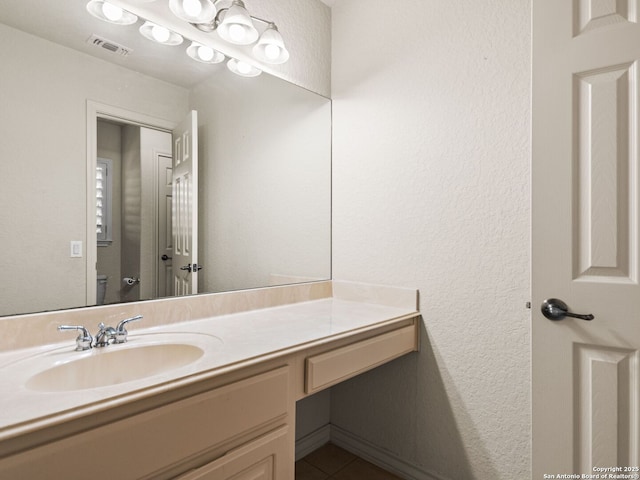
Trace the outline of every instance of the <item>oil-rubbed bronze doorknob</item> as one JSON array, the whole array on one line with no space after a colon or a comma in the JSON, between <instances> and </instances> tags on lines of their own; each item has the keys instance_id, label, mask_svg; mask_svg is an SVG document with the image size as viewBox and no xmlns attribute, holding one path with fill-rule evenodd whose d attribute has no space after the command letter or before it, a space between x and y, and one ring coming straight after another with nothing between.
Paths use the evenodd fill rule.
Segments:
<instances>
[{"instance_id":1,"label":"oil-rubbed bronze doorknob","mask_svg":"<svg viewBox=\"0 0 640 480\"><path fill-rule=\"evenodd\" d=\"M544 301L541 306L541 311L546 318L555 321L563 320L566 316L588 321L595 319L593 314L577 314L569 312L569 309L566 303L558 299L552 298Z\"/></svg>"}]
</instances>

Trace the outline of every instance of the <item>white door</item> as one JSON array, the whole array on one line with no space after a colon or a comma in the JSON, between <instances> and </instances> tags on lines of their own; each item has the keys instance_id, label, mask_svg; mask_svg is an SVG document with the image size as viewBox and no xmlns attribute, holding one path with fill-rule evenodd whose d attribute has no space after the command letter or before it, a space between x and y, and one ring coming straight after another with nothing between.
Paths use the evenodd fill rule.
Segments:
<instances>
[{"instance_id":1,"label":"white door","mask_svg":"<svg viewBox=\"0 0 640 480\"><path fill-rule=\"evenodd\" d=\"M172 196L173 180L172 157L159 154L157 154L158 187L157 189L158 197L157 201L158 223L158 240L157 265L158 278L157 285L157 298L164 297L173 295L173 280L172 267L173 245L172 214Z\"/></svg>"},{"instance_id":2,"label":"white door","mask_svg":"<svg viewBox=\"0 0 640 480\"><path fill-rule=\"evenodd\" d=\"M198 278L197 241L198 201L197 194L198 178L197 147L197 111L191 111L183 121L173 132L173 178L172 213L173 247L172 272L174 280L174 294L178 296L198 293Z\"/></svg>"},{"instance_id":3,"label":"white door","mask_svg":"<svg viewBox=\"0 0 640 480\"><path fill-rule=\"evenodd\" d=\"M639 80L640 28L637 24L640 0L533 0L533 246L532 274L533 479L556 478L558 474L601 474L598 468L619 469L617 473L635 475L640 461L640 382L639 365L640 329L639 244L640 206L638 198ZM595 315L591 321L568 317L559 321L548 320L541 312L541 303L551 296L565 301L571 312Z\"/></svg>"}]
</instances>

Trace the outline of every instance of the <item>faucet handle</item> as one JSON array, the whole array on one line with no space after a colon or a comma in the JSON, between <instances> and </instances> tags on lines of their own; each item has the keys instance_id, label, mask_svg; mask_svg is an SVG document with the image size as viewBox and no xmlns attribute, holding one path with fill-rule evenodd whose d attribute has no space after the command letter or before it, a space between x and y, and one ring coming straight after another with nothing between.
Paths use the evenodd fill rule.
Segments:
<instances>
[{"instance_id":1,"label":"faucet handle","mask_svg":"<svg viewBox=\"0 0 640 480\"><path fill-rule=\"evenodd\" d=\"M77 330L81 332L76 339L76 351L82 351L91 349L92 347L93 338L87 329L83 326L60 325L56 328L60 331Z\"/></svg>"},{"instance_id":2,"label":"faucet handle","mask_svg":"<svg viewBox=\"0 0 640 480\"><path fill-rule=\"evenodd\" d=\"M114 343L124 343L127 341L127 337L128 333L125 327L125 325L131 322L140 320L144 317L141 315L137 315L123 320L118 323L116 328L115 337Z\"/></svg>"}]
</instances>

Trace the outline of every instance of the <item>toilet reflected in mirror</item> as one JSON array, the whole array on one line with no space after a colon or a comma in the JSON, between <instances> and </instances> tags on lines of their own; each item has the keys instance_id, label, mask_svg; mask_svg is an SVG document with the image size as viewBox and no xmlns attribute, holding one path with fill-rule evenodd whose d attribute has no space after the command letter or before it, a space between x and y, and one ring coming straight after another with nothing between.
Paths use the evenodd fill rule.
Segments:
<instances>
[{"instance_id":1,"label":"toilet reflected in mirror","mask_svg":"<svg viewBox=\"0 0 640 480\"><path fill-rule=\"evenodd\" d=\"M107 275L101 274L97 274L97 289L96 291L97 305L104 305L106 293L107 289L108 279Z\"/></svg>"}]
</instances>

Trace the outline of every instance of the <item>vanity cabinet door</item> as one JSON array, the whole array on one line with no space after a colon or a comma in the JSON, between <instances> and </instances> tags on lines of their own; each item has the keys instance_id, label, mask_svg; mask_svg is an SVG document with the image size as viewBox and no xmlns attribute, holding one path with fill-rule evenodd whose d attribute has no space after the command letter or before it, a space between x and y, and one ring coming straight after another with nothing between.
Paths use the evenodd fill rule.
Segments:
<instances>
[{"instance_id":1,"label":"vanity cabinet door","mask_svg":"<svg viewBox=\"0 0 640 480\"><path fill-rule=\"evenodd\" d=\"M288 426L283 426L227 453L222 457L206 465L177 478L177 480L290 480L294 479L292 456L288 439Z\"/></svg>"}]
</instances>

